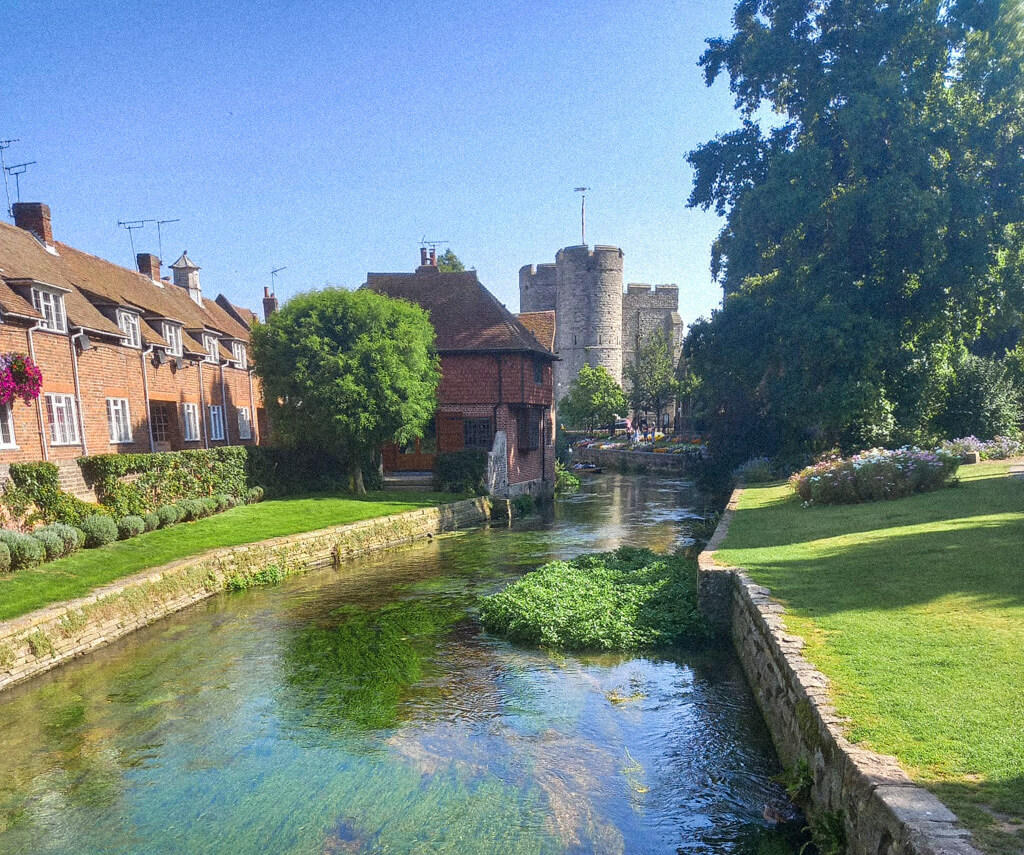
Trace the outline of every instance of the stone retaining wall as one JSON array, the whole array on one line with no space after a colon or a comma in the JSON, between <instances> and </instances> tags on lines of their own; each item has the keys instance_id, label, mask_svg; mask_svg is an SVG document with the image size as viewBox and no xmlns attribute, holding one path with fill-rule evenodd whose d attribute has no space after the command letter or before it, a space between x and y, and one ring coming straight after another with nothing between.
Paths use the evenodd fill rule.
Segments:
<instances>
[{"instance_id":1,"label":"stone retaining wall","mask_svg":"<svg viewBox=\"0 0 1024 855\"><path fill-rule=\"evenodd\" d=\"M295 535L211 551L121 579L74 601L58 604L0 623L0 691L101 646L114 639L223 590L231 579L253 576L265 567L275 565L288 575L327 565L339 567L345 559L403 545L465 526L481 523L490 517L490 504L486 498L477 498Z\"/></svg>"},{"instance_id":2,"label":"stone retaining wall","mask_svg":"<svg viewBox=\"0 0 1024 855\"><path fill-rule=\"evenodd\" d=\"M828 679L802 656L803 640L785 631L782 606L772 599L769 590L753 583L741 568L720 566L713 555L724 539L737 506L740 490L735 490L712 539L699 557L699 598L701 607L720 630L729 632L782 761L788 768L805 761L813 777L808 813L813 824L822 822L830 812L842 815L849 855L981 855L953 813L928 791L913 784L896 759L866 751L849 742L843 734L844 723L831 704Z\"/></svg>"},{"instance_id":3,"label":"stone retaining wall","mask_svg":"<svg viewBox=\"0 0 1024 855\"><path fill-rule=\"evenodd\" d=\"M573 448L572 462L588 462L612 469L624 469L628 470L644 467L650 469L684 472L688 469L688 455L678 454L631 451L620 451L590 447L588 448Z\"/></svg>"}]
</instances>

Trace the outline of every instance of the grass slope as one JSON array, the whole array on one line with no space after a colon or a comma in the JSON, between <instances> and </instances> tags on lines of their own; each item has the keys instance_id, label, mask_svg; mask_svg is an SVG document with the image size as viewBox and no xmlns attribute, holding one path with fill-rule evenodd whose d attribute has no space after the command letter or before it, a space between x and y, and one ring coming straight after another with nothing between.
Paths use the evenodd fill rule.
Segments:
<instances>
[{"instance_id":1,"label":"grass slope","mask_svg":"<svg viewBox=\"0 0 1024 855\"><path fill-rule=\"evenodd\" d=\"M977 843L990 853L1020 853L1024 845L1024 481L1007 478L1007 463L991 463L961 468L959 487L894 501L851 506L803 508L786 485L746 489L718 560L743 567L788 607L787 626L808 640L807 657L831 679L838 711L851 719L850 739L898 758L911 775L942 798L974 832Z\"/></svg>"},{"instance_id":2,"label":"grass slope","mask_svg":"<svg viewBox=\"0 0 1024 855\"><path fill-rule=\"evenodd\" d=\"M465 498L447 494L402 492L398 493L371 493L364 496L314 496L279 499L243 506L191 523L180 524L96 549L86 550L32 570L0 575L0 620L10 619L49 604L82 596L95 588L127 575L216 548L237 545L400 513Z\"/></svg>"}]
</instances>

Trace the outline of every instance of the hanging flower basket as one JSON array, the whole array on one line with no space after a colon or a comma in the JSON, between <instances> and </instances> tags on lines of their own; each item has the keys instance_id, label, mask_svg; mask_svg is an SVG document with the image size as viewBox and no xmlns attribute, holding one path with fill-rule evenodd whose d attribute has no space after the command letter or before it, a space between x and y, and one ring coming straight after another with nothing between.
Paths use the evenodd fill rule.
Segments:
<instances>
[{"instance_id":1,"label":"hanging flower basket","mask_svg":"<svg viewBox=\"0 0 1024 855\"><path fill-rule=\"evenodd\" d=\"M30 358L22 354L8 353L0 355L0 405L6 405L18 398L28 404L37 399L41 392L43 378L40 369Z\"/></svg>"}]
</instances>

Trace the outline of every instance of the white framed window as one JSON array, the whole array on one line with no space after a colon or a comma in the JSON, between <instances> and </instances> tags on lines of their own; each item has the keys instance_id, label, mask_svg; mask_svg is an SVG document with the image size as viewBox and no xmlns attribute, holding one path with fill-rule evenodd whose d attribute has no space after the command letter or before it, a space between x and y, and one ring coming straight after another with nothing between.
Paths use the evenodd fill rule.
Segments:
<instances>
[{"instance_id":1,"label":"white framed window","mask_svg":"<svg viewBox=\"0 0 1024 855\"><path fill-rule=\"evenodd\" d=\"M17 448L13 418L13 407L9 404L4 405L0 405L0 448Z\"/></svg>"},{"instance_id":2,"label":"white framed window","mask_svg":"<svg viewBox=\"0 0 1024 855\"><path fill-rule=\"evenodd\" d=\"M164 322L162 326L163 337L167 342L169 346L168 350L169 354L176 357L180 357L183 355L182 336L181 326L170 322Z\"/></svg>"},{"instance_id":3,"label":"white framed window","mask_svg":"<svg viewBox=\"0 0 1024 855\"><path fill-rule=\"evenodd\" d=\"M57 394L47 393L45 397L52 445L74 445L79 443L79 437L75 401L73 396L69 394Z\"/></svg>"},{"instance_id":4,"label":"white framed window","mask_svg":"<svg viewBox=\"0 0 1024 855\"><path fill-rule=\"evenodd\" d=\"M139 316L135 313L123 310L118 310L117 315L117 322L119 327L125 335L125 344L129 347L137 349L141 349L141 333Z\"/></svg>"},{"instance_id":5,"label":"white framed window","mask_svg":"<svg viewBox=\"0 0 1024 855\"><path fill-rule=\"evenodd\" d=\"M249 407L240 407L238 410L238 438L241 440L250 440L252 437L251 413Z\"/></svg>"},{"instance_id":6,"label":"white framed window","mask_svg":"<svg viewBox=\"0 0 1024 855\"><path fill-rule=\"evenodd\" d=\"M225 440L225 433L224 410L222 405L210 405L208 409L209 413L209 428L211 440Z\"/></svg>"},{"instance_id":7,"label":"white framed window","mask_svg":"<svg viewBox=\"0 0 1024 855\"><path fill-rule=\"evenodd\" d=\"M110 440L111 444L128 443L132 442L132 436L129 404L127 399L107 398L106 403Z\"/></svg>"},{"instance_id":8,"label":"white framed window","mask_svg":"<svg viewBox=\"0 0 1024 855\"><path fill-rule=\"evenodd\" d=\"M206 361L212 363L216 364L220 361L218 340L214 335L204 334L203 339L204 346L207 353Z\"/></svg>"},{"instance_id":9,"label":"white framed window","mask_svg":"<svg viewBox=\"0 0 1024 855\"><path fill-rule=\"evenodd\" d=\"M243 369L247 369L247 351L244 342L236 342L238 341L232 343L232 350L235 362L238 368Z\"/></svg>"},{"instance_id":10,"label":"white framed window","mask_svg":"<svg viewBox=\"0 0 1024 855\"><path fill-rule=\"evenodd\" d=\"M67 322L64 304L64 298L62 294L38 288L31 288L33 306L43 317L41 328L51 331L65 333L67 332Z\"/></svg>"},{"instance_id":11,"label":"white framed window","mask_svg":"<svg viewBox=\"0 0 1024 855\"><path fill-rule=\"evenodd\" d=\"M198 441L200 438L199 423L199 412L198 405L194 403L185 403L182 408L183 416L184 441Z\"/></svg>"}]
</instances>

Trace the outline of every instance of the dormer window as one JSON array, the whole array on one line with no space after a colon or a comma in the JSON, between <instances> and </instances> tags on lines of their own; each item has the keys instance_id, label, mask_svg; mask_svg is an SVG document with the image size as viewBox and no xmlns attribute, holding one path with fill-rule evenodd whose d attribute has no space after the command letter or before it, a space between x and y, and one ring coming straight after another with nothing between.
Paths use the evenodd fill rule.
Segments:
<instances>
[{"instance_id":1,"label":"dormer window","mask_svg":"<svg viewBox=\"0 0 1024 855\"><path fill-rule=\"evenodd\" d=\"M243 369L247 369L247 353L245 343L235 341L232 345L232 349L235 363L238 368Z\"/></svg>"},{"instance_id":2,"label":"dormer window","mask_svg":"<svg viewBox=\"0 0 1024 855\"><path fill-rule=\"evenodd\" d=\"M141 349L141 339L140 320L138 315L132 312L123 310L118 310L117 315L117 322L119 327L125 336L125 342L126 346L137 349Z\"/></svg>"},{"instance_id":3,"label":"dormer window","mask_svg":"<svg viewBox=\"0 0 1024 855\"><path fill-rule=\"evenodd\" d=\"M208 334L203 334L203 343L207 353L207 356L205 361L216 364L220 362L219 348L219 344L216 337Z\"/></svg>"},{"instance_id":4,"label":"dormer window","mask_svg":"<svg viewBox=\"0 0 1024 855\"><path fill-rule=\"evenodd\" d=\"M62 294L40 288L34 287L31 290L33 307L41 314L43 318L40 324L42 329L60 333L67 333L67 321L64 304L64 298Z\"/></svg>"},{"instance_id":5,"label":"dormer window","mask_svg":"<svg viewBox=\"0 0 1024 855\"><path fill-rule=\"evenodd\" d=\"M173 356L180 358L183 354L182 336L181 327L177 324L164 321L162 325L162 336L168 344L168 353Z\"/></svg>"}]
</instances>

